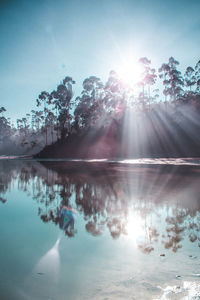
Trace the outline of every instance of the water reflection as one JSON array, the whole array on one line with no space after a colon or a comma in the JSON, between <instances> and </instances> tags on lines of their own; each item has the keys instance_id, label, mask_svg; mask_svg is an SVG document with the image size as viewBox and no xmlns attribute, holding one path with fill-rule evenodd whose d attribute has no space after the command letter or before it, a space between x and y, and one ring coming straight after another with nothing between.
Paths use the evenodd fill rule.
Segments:
<instances>
[{"instance_id":1,"label":"water reflection","mask_svg":"<svg viewBox=\"0 0 200 300\"><path fill-rule=\"evenodd\" d=\"M74 225L75 220L74 216L74 213L78 212L71 207L65 206L64 205L61 209L59 216L59 225L60 227L65 233L68 237L73 237L76 231L75 232Z\"/></svg>"},{"instance_id":2,"label":"water reflection","mask_svg":"<svg viewBox=\"0 0 200 300\"><path fill-rule=\"evenodd\" d=\"M13 184L17 183L19 189L31 195L38 206L38 215L44 223L55 223L64 232L66 237L76 237L76 215L84 221L85 230L94 237L108 231L113 239L126 238L136 245L144 253L150 254L159 245L163 245L165 250L171 249L174 253L184 246L184 241L190 241L196 247L200 246L200 194L199 177L200 167L196 166L143 165L139 166L128 164L111 163L103 162L99 163L93 162L60 162L48 161L44 162L22 161L0 161L0 168L1 179L0 186L0 199L2 203L6 203L6 192L11 189Z\"/></svg>"}]
</instances>

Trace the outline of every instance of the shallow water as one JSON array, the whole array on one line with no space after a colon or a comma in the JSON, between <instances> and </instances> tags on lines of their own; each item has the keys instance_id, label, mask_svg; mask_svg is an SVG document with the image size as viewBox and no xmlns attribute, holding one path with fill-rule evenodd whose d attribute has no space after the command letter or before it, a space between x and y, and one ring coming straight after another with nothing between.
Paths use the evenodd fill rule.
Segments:
<instances>
[{"instance_id":1,"label":"shallow water","mask_svg":"<svg viewBox=\"0 0 200 300\"><path fill-rule=\"evenodd\" d=\"M0 267L1 272L0 289L0 299L62 299L200 299L200 251L200 169L199 159L146 160L118 161L42 161L7 159L0 160ZM62 211L68 213L66 222L62 220ZM74 221L64 228L64 226L69 219Z\"/></svg>"}]
</instances>

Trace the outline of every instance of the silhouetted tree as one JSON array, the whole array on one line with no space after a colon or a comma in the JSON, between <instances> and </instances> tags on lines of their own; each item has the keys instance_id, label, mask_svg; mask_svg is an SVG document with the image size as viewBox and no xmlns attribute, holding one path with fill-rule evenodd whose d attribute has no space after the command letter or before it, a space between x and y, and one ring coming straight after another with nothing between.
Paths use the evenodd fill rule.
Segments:
<instances>
[{"instance_id":1,"label":"silhouetted tree","mask_svg":"<svg viewBox=\"0 0 200 300\"><path fill-rule=\"evenodd\" d=\"M73 118L71 113L73 93L72 90L72 85L76 83L75 82L72 78L67 76L64 79L60 85L59 84L56 90L55 90L50 94L51 100L54 105L56 110L57 121L57 128L60 132L61 141L62 140L64 140L71 130L71 122Z\"/></svg>"},{"instance_id":2,"label":"silhouetted tree","mask_svg":"<svg viewBox=\"0 0 200 300\"><path fill-rule=\"evenodd\" d=\"M42 91L38 97L37 101L36 99L37 105L38 106L40 106L43 102L43 115L42 120L43 118L43 130L45 134L45 145L47 145L47 127L46 120L48 108L47 110L48 105L50 105L51 103L51 98L49 93L45 91Z\"/></svg>"},{"instance_id":3,"label":"silhouetted tree","mask_svg":"<svg viewBox=\"0 0 200 300\"><path fill-rule=\"evenodd\" d=\"M163 79L163 85L165 86L163 92L163 93L166 97L169 96L171 102L173 102L177 100L181 97L183 91L184 81L182 77L181 72L177 70L177 66L179 65L179 62L177 61L172 57L170 57L168 62L167 64L163 64L159 70L158 70L160 74L159 77Z\"/></svg>"},{"instance_id":4,"label":"silhouetted tree","mask_svg":"<svg viewBox=\"0 0 200 300\"><path fill-rule=\"evenodd\" d=\"M150 102L151 103L153 99L151 96L151 92L150 88L156 81L156 71L155 69L150 67L151 62L148 58L144 57L139 59L139 63L141 64L143 69L142 78L140 82L138 83L142 88L142 94L141 92L139 96L140 100L144 108L146 102L148 102L150 106ZM146 89L147 86L147 91Z\"/></svg>"},{"instance_id":5,"label":"silhouetted tree","mask_svg":"<svg viewBox=\"0 0 200 300\"><path fill-rule=\"evenodd\" d=\"M192 87L194 86L196 82L195 73L194 69L191 67L187 67L186 71L184 75L184 78L186 86L191 92Z\"/></svg>"},{"instance_id":6,"label":"silhouetted tree","mask_svg":"<svg viewBox=\"0 0 200 300\"><path fill-rule=\"evenodd\" d=\"M87 129L90 127L95 125L101 120L103 111L103 95L104 91L103 89L103 85L99 78L98 78L94 76L90 76L90 77L85 79L83 82L83 89L81 97L77 97L76 100L76 108L74 112L76 126L78 125L79 128L83 128Z\"/></svg>"},{"instance_id":7,"label":"silhouetted tree","mask_svg":"<svg viewBox=\"0 0 200 300\"><path fill-rule=\"evenodd\" d=\"M5 107L1 107L0 110L0 144L2 144L3 146L3 144L6 139L10 139L12 132L11 124L10 123L9 119L4 116L4 112L6 112L6 111Z\"/></svg>"}]
</instances>

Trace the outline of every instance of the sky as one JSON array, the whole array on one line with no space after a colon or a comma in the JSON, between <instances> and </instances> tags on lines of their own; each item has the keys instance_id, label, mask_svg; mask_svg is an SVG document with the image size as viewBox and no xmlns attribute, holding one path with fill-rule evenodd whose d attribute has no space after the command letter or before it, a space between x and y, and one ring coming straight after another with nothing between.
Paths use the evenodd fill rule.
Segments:
<instances>
[{"instance_id":1,"label":"sky","mask_svg":"<svg viewBox=\"0 0 200 300\"><path fill-rule=\"evenodd\" d=\"M45 90L52 92L65 76L72 76L76 82L75 97L80 92L82 81L92 75L100 77L104 82L107 78L110 70L115 69L118 65L123 64L124 60L132 56L136 59L145 56L152 60L152 66L159 67L162 63L167 62L170 56L175 57L180 63L180 69L184 72L188 65L194 66L200 58L200 19L199 15L200 7L200 0L159 0L75 0L71 1L65 0L6 0L0 0L0 89L1 93L0 106L4 106L7 110L7 115L13 119L20 118L35 108L35 100L41 91Z\"/></svg>"}]
</instances>

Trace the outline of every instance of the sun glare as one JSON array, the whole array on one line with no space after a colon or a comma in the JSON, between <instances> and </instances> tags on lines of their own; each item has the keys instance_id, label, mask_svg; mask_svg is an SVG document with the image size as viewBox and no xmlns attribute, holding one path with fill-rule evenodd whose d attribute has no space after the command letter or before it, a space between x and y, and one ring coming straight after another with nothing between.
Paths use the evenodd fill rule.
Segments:
<instances>
[{"instance_id":1,"label":"sun glare","mask_svg":"<svg viewBox=\"0 0 200 300\"><path fill-rule=\"evenodd\" d=\"M138 61L129 59L126 60L116 67L116 71L120 79L125 83L132 87L140 81L142 72L142 68Z\"/></svg>"},{"instance_id":2,"label":"sun glare","mask_svg":"<svg viewBox=\"0 0 200 300\"><path fill-rule=\"evenodd\" d=\"M128 238L135 242L140 238L143 236L144 236L145 232L143 224L142 219L138 214L134 213L132 213L129 217L127 227L126 226Z\"/></svg>"}]
</instances>

